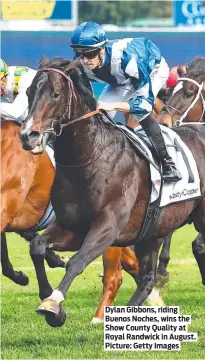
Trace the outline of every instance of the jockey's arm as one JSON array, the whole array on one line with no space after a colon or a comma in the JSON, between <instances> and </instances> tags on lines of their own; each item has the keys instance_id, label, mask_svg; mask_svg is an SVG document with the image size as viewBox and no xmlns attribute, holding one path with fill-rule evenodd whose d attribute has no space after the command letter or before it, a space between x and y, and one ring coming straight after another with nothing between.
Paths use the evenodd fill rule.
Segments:
<instances>
[{"instance_id":1,"label":"jockey's arm","mask_svg":"<svg viewBox=\"0 0 205 360\"><path fill-rule=\"evenodd\" d=\"M138 61L138 69L137 76L133 78L132 77L132 82L136 90L136 92L133 97L128 103L130 107L130 113L140 118L140 120L144 119L146 116L152 112L154 105L154 98L150 76L145 66L142 62Z\"/></svg>"},{"instance_id":2,"label":"jockey's arm","mask_svg":"<svg viewBox=\"0 0 205 360\"><path fill-rule=\"evenodd\" d=\"M109 103L101 101L98 101L97 108L102 109L106 111L117 111L126 112L130 112L130 106L128 102L115 102Z\"/></svg>"},{"instance_id":3,"label":"jockey's arm","mask_svg":"<svg viewBox=\"0 0 205 360\"><path fill-rule=\"evenodd\" d=\"M22 90L16 97L13 103L5 103L1 102L0 105L0 111L1 117L2 117L6 120L8 120L17 121L21 123L25 118L27 114L28 104L28 99L26 93L26 89L24 90Z\"/></svg>"},{"instance_id":4,"label":"jockey's arm","mask_svg":"<svg viewBox=\"0 0 205 360\"><path fill-rule=\"evenodd\" d=\"M136 69L132 69L131 73L126 73L131 79L132 83L136 90L136 92L131 100L127 102L115 102L109 103L98 101L98 108L108 111L114 111L112 110L120 111L129 113L141 118L142 119L152 112L154 104L154 96L152 90L152 86L149 73L147 71L143 63L139 62L141 63L136 64L137 68Z\"/></svg>"}]
</instances>

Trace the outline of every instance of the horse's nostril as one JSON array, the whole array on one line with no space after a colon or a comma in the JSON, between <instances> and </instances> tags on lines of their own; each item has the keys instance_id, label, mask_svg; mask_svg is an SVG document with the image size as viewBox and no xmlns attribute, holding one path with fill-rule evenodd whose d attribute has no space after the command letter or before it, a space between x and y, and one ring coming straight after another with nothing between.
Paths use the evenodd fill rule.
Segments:
<instances>
[{"instance_id":1,"label":"horse's nostril","mask_svg":"<svg viewBox=\"0 0 205 360\"><path fill-rule=\"evenodd\" d=\"M31 140L36 138L40 136L40 133L37 131L32 131L28 136Z\"/></svg>"},{"instance_id":2,"label":"horse's nostril","mask_svg":"<svg viewBox=\"0 0 205 360\"><path fill-rule=\"evenodd\" d=\"M34 146L37 142L39 138L40 134L38 131L32 131L29 133L28 131L22 130L19 132L19 136L22 144L25 149L27 150L27 147Z\"/></svg>"}]
</instances>

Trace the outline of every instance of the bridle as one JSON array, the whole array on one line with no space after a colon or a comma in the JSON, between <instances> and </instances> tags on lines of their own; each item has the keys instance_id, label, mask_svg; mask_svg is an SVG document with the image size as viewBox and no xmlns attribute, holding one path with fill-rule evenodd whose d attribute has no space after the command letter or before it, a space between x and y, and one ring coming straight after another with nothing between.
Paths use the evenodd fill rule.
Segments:
<instances>
[{"instance_id":1,"label":"bridle","mask_svg":"<svg viewBox=\"0 0 205 360\"><path fill-rule=\"evenodd\" d=\"M198 87L198 91L194 99L190 105L184 113L183 115L180 111L173 107L168 104L166 105L164 109L168 112L171 117L172 117L171 112L168 110L171 109L175 111L181 116L179 120L177 120L173 126L180 126L183 122L183 121L186 117L188 113L195 105L199 99L201 100L202 104L202 114L200 119L199 122L203 122L202 121L205 111L205 100L202 93L203 88L204 84L203 82L200 84L196 81L190 78L186 77L185 77L178 78L178 81L189 81L193 83Z\"/></svg>"},{"instance_id":2,"label":"bridle","mask_svg":"<svg viewBox=\"0 0 205 360\"><path fill-rule=\"evenodd\" d=\"M54 125L57 121L58 124L58 120L53 120L51 126L52 127L45 130L44 129L44 133L50 133L55 136L54 139L62 134L63 128L64 128L85 119L87 119L102 112L98 109L95 110L87 113L73 120L66 123L61 123L59 124L60 128L58 132L55 130ZM65 121L66 117L67 116L69 120L71 116L71 110L72 96L74 96L76 100L77 100L74 89L74 86L72 81L70 77L65 73L59 69L53 68L41 68L37 71L39 72L44 71L53 71L58 73L68 80L69 89L70 95L68 103L66 110L61 119L61 120Z\"/></svg>"},{"instance_id":3,"label":"bridle","mask_svg":"<svg viewBox=\"0 0 205 360\"><path fill-rule=\"evenodd\" d=\"M73 120L66 123L59 123L60 127L59 132L56 132L55 128L54 127L55 122L59 122L57 120L53 120L52 123L51 128L44 130L44 133L49 133L53 135L54 135L54 137L53 141L54 141L56 137L61 135L64 128L80 121L84 119L87 119L102 112L98 109L95 110L87 113ZM66 110L61 119L64 120L66 119L66 115L68 115L68 119L70 119L71 113L71 109L72 97L73 95L77 101L77 98L75 94L74 87L73 83L70 77L62 71L58 69L54 68L42 68L38 70L38 72L43 71L53 71L58 73L68 80L69 89L70 95L68 103ZM66 165L56 162L56 165L66 168L74 168L86 166L92 164L102 156L103 152L101 152L99 156L95 158L94 159L82 164L70 165Z\"/></svg>"}]
</instances>

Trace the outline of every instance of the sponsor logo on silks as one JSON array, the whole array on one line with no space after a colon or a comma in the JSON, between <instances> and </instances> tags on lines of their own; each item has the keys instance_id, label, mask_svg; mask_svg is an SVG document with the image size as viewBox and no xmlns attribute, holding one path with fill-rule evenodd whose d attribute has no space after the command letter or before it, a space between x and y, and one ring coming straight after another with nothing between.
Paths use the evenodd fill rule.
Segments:
<instances>
[{"instance_id":1,"label":"sponsor logo on silks","mask_svg":"<svg viewBox=\"0 0 205 360\"><path fill-rule=\"evenodd\" d=\"M170 200L177 199L177 198L180 199L187 196L192 196L192 195L197 193L198 192L198 188L194 189L183 189L181 192L179 191L175 193L172 193L169 197Z\"/></svg>"}]
</instances>

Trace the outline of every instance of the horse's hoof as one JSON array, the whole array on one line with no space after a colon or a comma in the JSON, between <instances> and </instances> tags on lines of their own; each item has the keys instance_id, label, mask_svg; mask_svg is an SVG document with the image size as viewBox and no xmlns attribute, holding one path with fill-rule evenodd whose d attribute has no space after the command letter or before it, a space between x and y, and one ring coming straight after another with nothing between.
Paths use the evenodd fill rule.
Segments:
<instances>
[{"instance_id":1,"label":"horse's hoof","mask_svg":"<svg viewBox=\"0 0 205 360\"><path fill-rule=\"evenodd\" d=\"M25 286L29 284L29 279L26 273L25 273L21 271L17 272L19 271L15 271L15 275L14 279L11 279L17 284L23 286Z\"/></svg>"},{"instance_id":2,"label":"horse's hoof","mask_svg":"<svg viewBox=\"0 0 205 360\"><path fill-rule=\"evenodd\" d=\"M51 313L57 315L59 315L60 311L60 303L59 305L56 301L49 298L46 298L37 309L36 312L41 315L45 316L48 312L49 314Z\"/></svg>"},{"instance_id":3,"label":"horse's hoof","mask_svg":"<svg viewBox=\"0 0 205 360\"><path fill-rule=\"evenodd\" d=\"M49 326L54 327L60 327L65 323L66 319L66 313L64 309L63 309L61 305L59 305L60 307L60 312L57 316L55 313L47 313L45 316L46 321Z\"/></svg>"},{"instance_id":4,"label":"horse's hoof","mask_svg":"<svg viewBox=\"0 0 205 360\"><path fill-rule=\"evenodd\" d=\"M157 280L155 286L157 288L164 288L166 285L167 287L167 285L169 281L169 274L168 272L166 276L162 275L157 274L159 275L157 275Z\"/></svg>"},{"instance_id":5,"label":"horse's hoof","mask_svg":"<svg viewBox=\"0 0 205 360\"><path fill-rule=\"evenodd\" d=\"M99 318L94 317L91 322L91 323L95 324L104 323L104 320Z\"/></svg>"}]
</instances>

